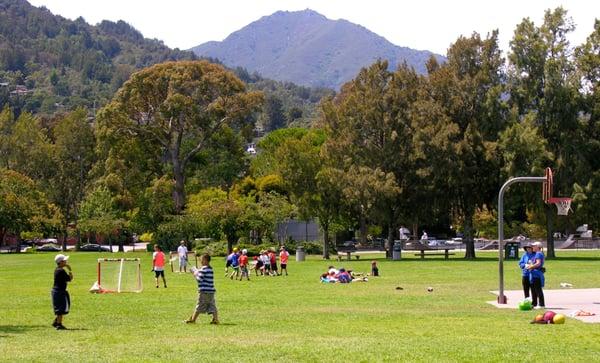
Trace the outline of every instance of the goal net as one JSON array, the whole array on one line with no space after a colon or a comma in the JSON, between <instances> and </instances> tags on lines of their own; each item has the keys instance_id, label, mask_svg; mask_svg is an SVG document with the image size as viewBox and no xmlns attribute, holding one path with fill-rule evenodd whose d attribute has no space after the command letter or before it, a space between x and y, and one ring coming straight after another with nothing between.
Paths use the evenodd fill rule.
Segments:
<instances>
[{"instance_id":1,"label":"goal net","mask_svg":"<svg viewBox=\"0 0 600 363\"><path fill-rule=\"evenodd\" d=\"M169 261L171 267L171 271L176 273L180 272L180 261L179 256L177 252L170 252ZM186 272L189 272L191 267L198 267L198 257L195 252L191 251L187 253ZM183 266L181 266L181 271L184 271Z\"/></svg>"},{"instance_id":2,"label":"goal net","mask_svg":"<svg viewBox=\"0 0 600 363\"><path fill-rule=\"evenodd\" d=\"M90 290L92 292L104 293L109 292L142 292L141 262L139 258L102 258L98 259L97 272L97 281Z\"/></svg>"}]
</instances>

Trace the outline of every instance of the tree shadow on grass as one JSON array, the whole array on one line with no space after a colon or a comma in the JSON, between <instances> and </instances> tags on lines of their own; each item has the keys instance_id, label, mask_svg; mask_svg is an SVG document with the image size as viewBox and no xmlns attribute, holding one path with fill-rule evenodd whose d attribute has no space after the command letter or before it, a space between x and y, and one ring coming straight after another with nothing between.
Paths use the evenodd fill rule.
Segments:
<instances>
[{"instance_id":1,"label":"tree shadow on grass","mask_svg":"<svg viewBox=\"0 0 600 363\"><path fill-rule=\"evenodd\" d=\"M5 334L20 334L25 333L32 330L36 330L49 327L51 328L49 324L48 326L42 325L0 325L0 334L4 333Z\"/></svg>"}]
</instances>

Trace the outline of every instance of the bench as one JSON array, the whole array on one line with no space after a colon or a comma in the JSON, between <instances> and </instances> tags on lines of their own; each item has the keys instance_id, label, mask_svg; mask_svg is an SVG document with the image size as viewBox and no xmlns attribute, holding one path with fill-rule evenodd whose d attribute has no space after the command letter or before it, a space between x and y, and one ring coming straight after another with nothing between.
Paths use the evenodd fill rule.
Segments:
<instances>
[{"instance_id":1,"label":"bench","mask_svg":"<svg viewBox=\"0 0 600 363\"><path fill-rule=\"evenodd\" d=\"M354 256L356 260L359 260L361 255L373 254L378 253L386 253L386 250L376 249L369 250L346 250L338 251L337 254L338 261L342 261L342 257L346 256L346 260L350 261L352 256Z\"/></svg>"},{"instance_id":2,"label":"bench","mask_svg":"<svg viewBox=\"0 0 600 363\"><path fill-rule=\"evenodd\" d=\"M449 250L453 250L453 248L441 248L437 249L420 249L420 253L415 253L415 256L421 256L421 259L424 259L426 255L434 255L432 256L441 255L439 256L444 255L446 260L447 258L448 260L449 256L449 255L453 255L456 253L449 253ZM443 250L444 252L441 251Z\"/></svg>"}]
</instances>

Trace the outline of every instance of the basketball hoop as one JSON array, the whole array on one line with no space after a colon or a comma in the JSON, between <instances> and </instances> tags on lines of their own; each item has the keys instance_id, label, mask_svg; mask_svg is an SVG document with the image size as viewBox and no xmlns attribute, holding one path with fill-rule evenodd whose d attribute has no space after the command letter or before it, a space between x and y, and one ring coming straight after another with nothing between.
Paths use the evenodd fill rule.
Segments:
<instances>
[{"instance_id":1,"label":"basketball hoop","mask_svg":"<svg viewBox=\"0 0 600 363\"><path fill-rule=\"evenodd\" d=\"M556 205L558 213L556 214L564 216L568 215L569 211L570 209L571 211L571 206L572 198L552 198L548 200L548 203L552 203Z\"/></svg>"}]
</instances>

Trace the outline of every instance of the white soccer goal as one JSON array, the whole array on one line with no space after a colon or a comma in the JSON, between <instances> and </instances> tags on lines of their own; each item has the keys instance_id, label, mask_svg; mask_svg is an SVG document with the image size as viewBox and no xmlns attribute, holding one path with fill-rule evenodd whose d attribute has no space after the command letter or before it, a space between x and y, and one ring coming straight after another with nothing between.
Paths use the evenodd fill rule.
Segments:
<instances>
[{"instance_id":1,"label":"white soccer goal","mask_svg":"<svg viewBox=\"0 0 600 363\"><path fill-rule=\"evenodd\" d=\"M170 256L169 261L171 268L171 272L179 273L180 269L180 262L178 252L170 252ZM195 252L191 251L187 253L187 267L186 271L189 272L191 267L198 267L198 257Z\"/></svg>"},{"instance_id":2,"label":"white soccer goal","mask_svg":"<svg viewBox=\"0 0 600 363\"><path fill-rule=\"evenodd\" d=\"M99 258L97 268L97 281L90 290L92 292L104 293L115 292L140 292L143 290L141 272L141 264L139 258Z\"/></svg>"}]
</instances>

